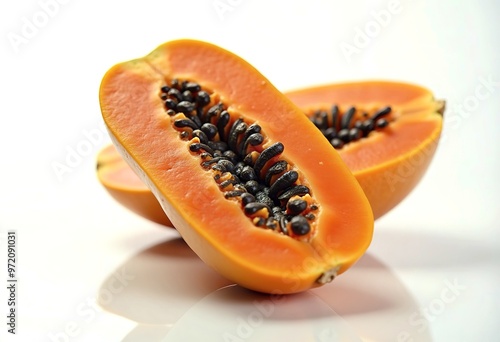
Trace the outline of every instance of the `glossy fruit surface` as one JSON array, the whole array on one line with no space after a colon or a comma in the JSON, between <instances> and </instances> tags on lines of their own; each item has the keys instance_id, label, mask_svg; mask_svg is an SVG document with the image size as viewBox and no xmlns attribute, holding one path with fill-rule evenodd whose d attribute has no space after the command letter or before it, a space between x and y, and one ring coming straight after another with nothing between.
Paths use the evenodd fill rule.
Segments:
<instances>
[{"instance_id":1,"label":"glossy fruit surface","mask_svg":"<svg viewBox=\"0 0 500 342\"><path fill-rule=\"evenodd\" d=\"M163 44L145 57L116 65L107 72L102 82L100 92L101 111L114 145L127 163L155 195L169 219L196 254L225 277L247 288L267 293L291 293L322 285L346 270L361 257L370 243L373 230L373 217L370 206L360 186L338 154L297 107L246 61L219 47L199 41L181 40ZM291 207L284 204L287 216L280 225L281 232L262 225L262 217L266 218L270 211L263 209L253 213L242 209L242 201L229 198L228 191L239 184L232 175L221 176L202 167L202 161L214 159L216 154L194 134L197 119L218 126L218 137L211 142L215 144L220 140L241 150L242 137L233 131L236 124L259 125L262 137L258 144L255 139L243 150L251 156L244 161L254 168L258 178L265 178L270 187L268 193L278 208L287 187L294 188L300 185L308 189L309 194L303 196L311 215L290 215ZM200 89L210 94L210 109L219 104L225 109L212 116L203 106L194 108L180 100L173 105L164 98L164 90L180 83L184 84L182 90L192 88L197 102L200 97ZM267 178L267 172L279 161L285 161L287 166L283 173ZM305 233L295 229L298 222L309 222ZM225 176L234 183L219 182ZM295 178L283 177L293 173ZM281 149L270 149L279 144Z\"/></svg>"},{"instance_id":2,"label":"glossy fruit surface","mask_svg":"<svg viewBox=\"0 0 500 342\"><path fill-rule=\"evenodd\" d=\"M389 123L386 128L375 130L365 138L347 144L339 150L341 157L353 173L363 189L371 205L375 219L387 213L403 200L417 185L425 173L435 153L441 135L444 107L444 102L435 100L433 94L427 89L413 84L385 81L361 81L363 82L342 83L308 88L285 93L288 97L305 112L308 117L312 117L317 111L329 111L333 103L339 106L344 114L348 107L355 106L358 117L364 113L372 113L387 106L391 107L391 113L386 117ZM351 122L356 122L356 116Z\"/></svg>"},{"instance_id":3,"label":"glossy fruit surface","mask_svg":"<svg viewBox=\"0 0 500 342\"><path fill-rule=\"evenodd\" d=\"M376 219L387 213L402 201L417 185L425 173L433 157L438 144L442 128L442 116L444 109L444 102L435 100L430 90L412 84L386 81L362 81L364 82L342 83L301 89L285 94L312 119L317 111L330 111L333 103L338 105L343 112L352 106L356 107L358 112L372 112L389 105L392 110L390 123L385 129L370 133L368 137L348 144L338 150L341 156L353 173L367 196ZM125 163L119 162L119 155L113 146L108 146L98 155L98 165L106 164L106 168L98 171L100 181L120 203L149 220L169 226L173 226L159 205L154 205L155 198L148 188ZM105 163L113 153L113 163Z\"/></svg>"}]
</instances>

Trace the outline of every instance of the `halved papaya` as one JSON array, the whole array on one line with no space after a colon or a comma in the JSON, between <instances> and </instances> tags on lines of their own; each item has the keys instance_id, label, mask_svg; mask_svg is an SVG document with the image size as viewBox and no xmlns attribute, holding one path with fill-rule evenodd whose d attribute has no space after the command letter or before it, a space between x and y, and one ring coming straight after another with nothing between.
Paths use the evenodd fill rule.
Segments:
<instances>
[{"instance_id":1,"label":"halved papaya","mask_svg":"<svg viewBox=\"0 0 500 342\"><path fill-rule=\"evenodd\" d=\"M348 131L356 136L351 143L349 136L340 143L339 151L342 158L353 173L363 189L371 205L375 218L381 217L402 201L417 185L425 173L435 153L442 130L442 121L445 103L436 99L428 89L408 83L385 81L362 81L358 82L332 84L286 92L287 97L300 107L324 134L328 136L333 125L337 133L337 137L329 139L334 146L342 132L347 130L341 126L347 125Z\"/></svg>"},{"instance_id":2,"label":"halved papaya","mask_svg":"<svg viewBox=\"0 0 500 342\"><path fill-rule=\"evenodd\" d=\"M381 217L402 201L417 185L426 171L434 155L441 133L444 102L436 100L428 89L408 83L389 81L361 81L357 82L332 84L286 92L285 95L301 108L331 142L330 129L335 126L336 131L341 131L340 123L345 114L352 113L349 127L353 128L357 122L361 125L371 120L374 129L364 138L345 144L337 150L362 187L371 205L375 219ZM120 162L118 153L111 144L101 151L97 159L99 180L116 200L128 208L148 219L168 226L172 225L149 189L125 163ZM376 123L372 118L377 113L381 117L379 122L387 122L387 127L375 127ZM112 154L116 155L116 159L110 160ZM334 121L332 116L336 113L337 117Z\"/></svg>"},{"instance_id":3,"label":"halved papaya","mask_svg":"<svg viewBox=\"0 0 500 342\"><path fill-rule=\"evenodd\" d=\"M221 48L204 42L189 40L179 40L163 44L145 57L118 64L109 70L103 78L99 94L102 114L113 143L124 159L148 186L175 227L197 255L225 277L249 289L270 293L294 293L325 284L354 264L369 246L373 231L373 215L368 201L357 181L338 154L307 117L263 76L244 60Z\"/></svg>"}]
</instances>

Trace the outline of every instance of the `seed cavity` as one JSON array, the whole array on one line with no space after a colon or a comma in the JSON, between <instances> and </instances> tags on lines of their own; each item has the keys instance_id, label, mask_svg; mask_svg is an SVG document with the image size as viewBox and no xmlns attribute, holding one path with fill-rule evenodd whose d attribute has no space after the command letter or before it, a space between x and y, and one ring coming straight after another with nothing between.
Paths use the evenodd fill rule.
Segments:
<instances>
[{"instance_id":1,"label":"seed cavity","mask_svg":"<svg viewBox=\"0 0 500 342\"><path fill-rule=\"evenodd\" d=\"M272 182L273 177L279 175L283 173L287 170L288 166L288 164L285 160L281 160L277 162L274 165L269 168L265 176L265 184L269 186Z\"/></svg>"},{"instance_id":2,"label":"seed cavity","mask_svg":"<svg viewBox=\"0 0 500 342\"><path fill-rule=\"evenodd\" d=\"M306 210L308 205L306 201L300 198L292 200L290 200L287 204L287 210L290 214L295 215L297 215Z\"/></svg>"},{"instance_id":3,"label":"seed cavity","mask_svg":"<svg viewBox=\"0 0 500 342\"><path fill-rule=\"evenodd\" d=\"M297 171L291 170L286 172L281 176L273 183L269 189L269 197L274 198L272 199L277 198L277 197L279 193L293 185L297 181L299 176Z\"/></svg>"},{"instance_id":4,"label":"seed cavity","mask_svg":"<svg viewBox=\"0 0 500 342\"><path fill-rule=\"evenodd\" d=\"M250 215L248 216L253 215L262 210L265 209L269 212L268 207L266 204L257 202L251 202L251 203L246 204L244 208L245 214Z\"/></svg>"},{"instance_id":5,"label":"seed cavity","mask_svg":"<svg viewBox=\"0 0 500 342\"><path fill-rule=\"evenodd\" d=\"M303 196L307 194L309 194L309 188L305 186L301 185L297 185L289 188L285 191L279 196L278 197L279 200L284 201L288 201L291 197L296 196Z\"/></svg>"},{"instance_id":6,"label":"seed cavity","mask_svg":"<svg viewBox=\"0 0 500 342\"><path fill-rule=\"evenodd\" d=\"M277 142L262 151L258 157L255 162L254 167L256 174L260 175L263 168L266 164L268 162L272 159L271 158L275 157L281 154L284 150L284 146L281 142Z\"/></svg>"},{"instance_id":7,"label":"seed cavity","mask_svg":"<svg viewBox=\"0 0 500 342\"><path fill-rule=\"evenodd\" d=\"M303 216L297 215L292 218L290 224L292 232L297 235L305 235L310 232L310 227L309 223L305 217Z\"/></svg>"},{"instance_id":8,"label":"seed cavity","mask_svg":"<svg viewBox=\"0 0 500 342\"><path fill-rule=\"evenodd\" d=\"M172 127L179 132L179 138L188 142L190 152L199 156L201 167L212 174L212 177L227 200L238 202L244 213L256 227L266 229L304 241L310 241L314 235L315 221L319 207L312 197L309 187L302 183L300 173L291 162L282 158L285 147L281 142L266 144L267 138L260 125L255 122L250 122L235 113L229 113L225 104L221 102L218 95L195 82L174 79L161 87L159 96L164 103L166 112L172 123ZM332 122L337 122L338 109L332 113L322 112L316 115L322 129L329 131L333 139L337 137L337 127L332 127ZM339 125L349 125L354 114L350 114L351 118L343 118Z\"/></svg>"},{"instance_id":9,"label":"seed cavity","mask_svg":"<svg viewBox=\"0 0 500 342\"><path fill-rule=\"evenodd\" d=\"M392 109L388 106L381 108L371 115L365 112L361 112L354 107L349 107L345 112L341 112L337 105L333 105L329 113L323 110L318 110L308 117L329 141L335 149L341 149L347 144L354 142L367 137L374 131L384 129L389 126Z\"/></svg>"}]
</instances>

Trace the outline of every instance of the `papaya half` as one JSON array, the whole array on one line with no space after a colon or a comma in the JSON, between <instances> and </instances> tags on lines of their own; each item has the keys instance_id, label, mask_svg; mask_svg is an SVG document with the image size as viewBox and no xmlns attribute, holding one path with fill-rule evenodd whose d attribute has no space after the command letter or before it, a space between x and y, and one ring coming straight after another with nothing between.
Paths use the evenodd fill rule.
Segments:
<instances>
[{"instance_id":1,"label":"papaya half","mask_svg":"<svg viewBox=\"0 0 500 342\"><path fill-rule=\"evenodd\" d=\"M437 148L442 129L442 122L445 105L444 101L435 99L431 91L423 87L407 83L386 81L363 81L357 82L325 85L287 92L286 96L302 109L334 146L338 149L343 160L353 173L363 189L370 203L376 219L384 215L398 204L412 191L422 178L428 168Z\"/></svg>"},{"instance_id":2,"label":"papaya half","mask_svg":"<svg viewBox=\"0 0 500 342\"><path fill-rule=\"evenodd\" d=\"M144 57L115 65L104 75L99 94L102 115L112 141L121 156L153 193L167 216L186 242L202 260L228 279L244 287L261 292L281 294L298 292L327 283L353 265L365 252L371 241L373 230L373 215L367 198L356 180L337 152L299 108L280 92L249 63L228 51L209 43L191 40L178 40L163 44Z\"/></svg>"},{"instance_id":3,"label":"papaya half","mask_svg":"<svg viewBox=\"0 0 500 342\"><path fill-rule=\"evenodd\" d=\"M288 98L292 100L337 148L342 158L359 182L371 205L375 219L381 217L402 201L417 185L425 173L436 151L442 128L443 101L436 100L429 90L419 86L402 82L386 81L359 81L355 82L331 84L301 89L284 93ZM168 226L173 226L149 189L121 158L113 145L108 145L97 156L97 172L100 182L118 202L147 219ZM333 132L342 137L342 117L354 135L361 133L367 136L353 141L346 141L339 138Z\"/></svg>"}]
</instances>

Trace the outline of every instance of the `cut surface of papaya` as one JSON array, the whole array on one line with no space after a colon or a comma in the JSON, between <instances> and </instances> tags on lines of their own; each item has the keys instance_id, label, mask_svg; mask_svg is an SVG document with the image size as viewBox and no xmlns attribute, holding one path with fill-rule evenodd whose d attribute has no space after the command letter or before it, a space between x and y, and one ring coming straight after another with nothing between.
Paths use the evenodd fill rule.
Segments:
<instances>
[{"instance_id":1,"label":"cut surface of papaya","mask_svg":"<svg viewBox=\"0 0 500 342\"><path fill-rule=\"evenodd\" d=\"M114 145L123 158L156 197L165 213L187 243L199 257L225 277L249 289L270 293L294 293L325 284L354 264L369 246L373 231L373 215L368 201L357 181L335 150L300 109L281 93L250 64L226 50L208 43L190 40L179 40L163 44L145 57L118 64L109 70L103 78L99 94L102 114Z\"/></svg>"},{"instance_id":2,"label":"cut surface of papaya","mask_svg":"<svg viewBox=\"0 0 500 342\"><path fill-rule=\"evenodd\" d=\"M296 90L285 93L309 118L324 134L329 141L333 139L328 134L328 129L335 125L336 132L341 131L341 122L346 113L353 112L348 127L353 128L357 122L365 123L378 113L387 126L383 127L375 127L376 123L372 119L373 130L364 138L344 144L338 150L342 158L359 182L371 205L375 219L381 217L401 202L417 185L425 173L435 153L442 129L442 114L444 110L444 102L436 100L429 90L413 84L391 81L360 81L356 82L333 84ZM138 177L125 163L116 164L104 175L100 176L100 180L103 185L114 192L114 197L122 204L152 221L171 226L170 222L160 207L149 202L156 200L145 184L139 190ZM98 157L98 163L110 153L119 154L112 146L108 146ZM150 196L143 203L137 202L136 196ZM337 115L335 121L332 116L336 109ZM147 205L151 210L145 210L143 206Z\"/></svg>"},{"instance_id":3,"label":"cut surface of papaya","mask_svg":"<svg viewBox=\"0 0 500 342\"><path fill-rule=\"evenodd\" d=\"M337 137L345 130L342 126L344 121L350 134L359 127L356 137L351 143L349 136L342 141L343 146L338 150L342 158L353 173L363 189L370 202L375 218L379 218L395 207L412 191L422 178L434 156L441 135L444 107L444 101L436 100L429 89L407 83L376 80L334 84L289 91L286 96L302 109L306 114L327 137L329 127L335 126ZM367 126L366 137L359 138L361 133Z\"/></svg>"}]
</instances>

